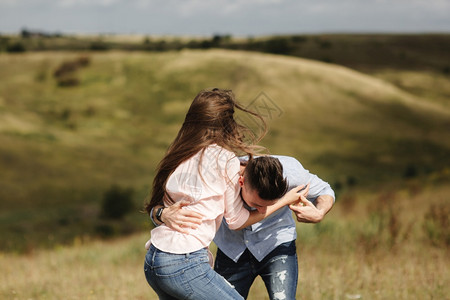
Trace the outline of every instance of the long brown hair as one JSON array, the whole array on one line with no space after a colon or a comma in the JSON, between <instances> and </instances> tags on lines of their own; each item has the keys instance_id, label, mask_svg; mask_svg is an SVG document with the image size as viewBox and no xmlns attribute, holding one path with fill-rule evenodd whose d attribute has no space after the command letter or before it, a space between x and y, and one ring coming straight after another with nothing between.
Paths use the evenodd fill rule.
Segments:
<instances>
[{"instance_id":1,"label":"long brown hair","mask_svg":"<svg viewBox=\"0 0 450 300\"><path fill-rule=\"evenodd\" d=\"M154 206L162 204L163 198L167 194L165 189L168 178L180 164L208 146L212 144L216 144L224 148L237 154L246 154L252 157L260 147L255 144L260 141L267 131L267 127L263 118L258 114L247 109L236 102L235 97L231 90L215 89L201 91L194 99L186 115L185 120L175 139L169 147L164 157L158 165L157 172L153 182L151 197L149 202L145 206L145 210L149 213ZM235 108L259 118L263 129L262 133L258 137L247 127L237 123L234 117ZM169 202L173 203L172 199L168 197Z\"/></svg>"}]
</instances>

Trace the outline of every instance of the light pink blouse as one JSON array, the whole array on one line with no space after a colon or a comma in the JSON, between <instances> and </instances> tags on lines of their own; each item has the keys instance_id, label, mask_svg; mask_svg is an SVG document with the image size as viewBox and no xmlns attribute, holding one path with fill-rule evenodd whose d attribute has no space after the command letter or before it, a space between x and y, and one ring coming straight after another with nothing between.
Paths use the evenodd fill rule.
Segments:
<instances>
[{"instance_id":1,"label":"light pink blouse","mask_svg":"<svg viewBox=\"0 0 450 300\"><path fill-rule=\"evenodd\" d=\"M215 144L207 147L204 152L200 152L178 166L168 179L166 189L174 201L189 200L191 204L183 208L201 213L204 217L201 225L195 230L191 229L188 235L171 229L163 224L151 231L151 243L157 248L166 252L179 254L192 252L200 249L209 246L224 217L230 228L235 229L243 225L249 216L249 211L245 209L239 193L240 189L238 183L240 164L235 154Z\"/></svg>"}]
</instances>

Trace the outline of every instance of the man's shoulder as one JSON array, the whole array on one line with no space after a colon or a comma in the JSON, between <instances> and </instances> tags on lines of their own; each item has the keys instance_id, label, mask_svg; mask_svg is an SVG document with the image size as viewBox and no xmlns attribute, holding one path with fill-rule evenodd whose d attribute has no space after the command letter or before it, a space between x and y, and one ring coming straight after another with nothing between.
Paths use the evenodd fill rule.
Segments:
<instances>
[{"instance_id":1,"label":"man's shoulder","mask_svg":"<svg viewBox=\"0 0 450 300\"><path fill-rule=\"evenodd\" d=\"M295 162L299 163L299 161L295 158L290 156L280 155L266 155L268 156L276 158L280 160L281 161L285 161L290 162L288 161ZM240 161L248 161L248 156L240 156L238 157ZM254 156L257 157L261 157L259 156Z\"/></svg>"},{"instance_id":2,"label":"man's shoulder","mask_svg":"<svg viewBox=\"0 0 450 300\"><path fill-rule=\"evenodd\" d=\"M290 156L278 155L270 155L273 157L277 158L283 166L288 166L286 165L293 166L301 166L301 163L295 158Z\"/></svg>"},{"instance_id":3,"label":"man's shoulder","mask_svg":"<svg viewBox=\"0 0 450 300\"><path fill-rule=\"evenodd\" d=\"M298 160L295 158L290 156L280 155L268 155L270 156L278 159L282 165L284 169L303 169L303 167L299 160ZM241 162L245 162L248 161L248 157L246 156L242 156L238 158Z\"/></svg>"}]
</instances>

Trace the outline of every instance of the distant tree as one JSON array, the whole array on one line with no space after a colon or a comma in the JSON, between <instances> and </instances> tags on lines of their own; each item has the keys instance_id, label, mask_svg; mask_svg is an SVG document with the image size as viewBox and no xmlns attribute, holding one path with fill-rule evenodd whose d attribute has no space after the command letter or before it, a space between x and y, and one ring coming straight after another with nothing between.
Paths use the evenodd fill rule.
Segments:
<instances>
[{"instance_id":1,"label":"distant tree","mask_svg":"<svg viewBox=\"0 0 450 300\"><path fill-rule=\"evenodd\" d=\"M292 36L291 37L291 41L295 43L301 43L306 42L308 38L306 36L298 35L294 35Z\"/></svg>"},{"instance_id":2,"label":"distant tree","mask_svg":"<svg viewBox=\"0 0 450 300\"><path fill-rule=\"evenodd\" d=\"M409 179L407 178L412 178L417 177L418 173L417 167L415 165L411 164L410 164L408 165L407 165L404 171L403 176L404 178Z\"/></svg>"},{"instance_id":3,"label":"distant tree","mask_svg":"<svg viewBox=\"0 0 450 300\"><path fill-rule=\"evenodd\" d=\"M199 42L195 40L192 40L190 41L186 44L187 49L188 48L193 49L200 48L200 44Z\"/></svg>"},{"instance_id":4,"label":"distant tree","mask_svg":"<svg viewBox=\"0 0 450 300\"><path fill-rule=\"evenodd\" d=\"M22 42L18 41L7 45L6 50L7 52L16 53L25 52L26 50L26 48Z\"/></svg>"},{"instance_id":5,"label":"distant tree","mask_svg":"<svg viewBox=\"0 0 450 300\"><path fill-rule=\"evenodd\" d=\"M155 45L155 50L158 51L166 51L168 48L167 42L164 40L160 40L162 41L158 41Z\"/></svg>"},{"instance_id":6,"label":"distant tree","mask_svg":"<svg viewBox=\"0 0 450 300\"><path fill-rule=\"evenodd\" d=\"M347 175L347 185L350 187L352 187L356 185L357 183L357 179L353 176L349 175L348 177Z\"/></svg>"},{"instance_id":7,"label":"distant tree","mask_svg":"<svg viewBox=\"0 0 450 300\"><path fill-rule=\"evenodd\" d=\"M123 188L116 184L113 185L104 193L101 212L103 217L111 219L121 219L127 214L134 208L134 204L132 199L134 191L130 188Z\"/></svg>"},{"instance_id":8,"label":"distant tree","mask_svg":"<svg viewBox=\"0 0 450 300\"><path fill-rule=\"evenodd\" d=\"M213 35L213 36L211 39L211 47L220 47L225 45L225 44L229 43L231 39L231 35L225 35L215 34L217 35Z\"/></svg>"},{"instance_id":9,"label":"distant tree","mask_svg":"<svg viewBox=\"0 0 450 300\"><path fill-rule=\"evenodd\" d=\"M279 54L287 54L290 52L291 48L288 39L283 37L275 37L268 40L265 45L265 51L270 53Z\"/></svg>"},{"instance_id":10,"label":"distant tree","mask_svg":"<svg viewBox=\"0 0 450 300\"><path fill-rule=\"evenodd\" d=\"M92 42L89 47L91 49L89 50L98 51L105 51L109 49L109 47L105 42L101 41L94 41L96 42Z\"/></svg>"},{"instance_id":11,"label":"distant tree","mask_svg":"<svg viewBox=\"0 0 450 300\"><path fill-rule=\"evenodd\" d=\"M32 33L32 32L24 28L24 29L21 30L21 37L23 38L27 38L31 37Z\"/></svg>"},{"instance_id":12,"label":"distant tree","mask_svg":"<svg viewBox=\"0 0 450 300\"><path fill-rule=\"evenodd\" d=\"M335 182L332 187L333 187L334 190L337 191L342 189L343 185L341 181L338 180L336 181Z\"/></svg>"},{"instance_id":13,"label":"distant tree","mask_svg":"<svg viewBox=\"0 0 450 300\"><path fill-rule=\"evenodd\" d=\"M143 44L146 45L152 44L151 43L151 39L147 36L146 36L143 41Z\"/></svg>"},{"instance_id":14,"label":"distant tree","mask_svg":"<svg viewBox=\"0 0 450 300\"><path fill-rule=\"evenodd\" d=\"M327 40L323 40L319 39L318 41L317 39L318 45L319 43L320 48L325 49L330 49L332 48L332 44L331 41Z\"/></svg>"},{"instance_id":15,"label":"distant tree","mask_svg":"<svg viewBox=\"0 0 450 300\"><path fill-rule=\"evenodd\" d=\"M222 40L222 36L220 35L214 35L211 40L211 45L215 47L219 46L220 45Z\"/></svg>"},{"instance_id":16,"label":"distant tree","mask_svg":"<svg viewBox=\"0 0 450 300\"><path fill-rule=\"evenodd\" d=\"M208 49L212 47L213 45L212 41L208 40L202 40L204 41L200 42L200 48L203 49Z\"/></svg>"}]
</instances>

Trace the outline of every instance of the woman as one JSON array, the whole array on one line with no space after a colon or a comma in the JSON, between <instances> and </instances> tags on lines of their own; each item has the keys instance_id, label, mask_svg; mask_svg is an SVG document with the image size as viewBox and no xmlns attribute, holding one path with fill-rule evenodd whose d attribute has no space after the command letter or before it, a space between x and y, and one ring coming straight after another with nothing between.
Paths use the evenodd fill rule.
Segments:
<instances>
[{"instance_id":1,"label":"woman","mask_svg":"<svg viewBox=\"0 0 450 300\"><path fill-rule=\"evenodd\" d=\"M246 153L251 158L257 148L254 144L244 142L251 130L238 124L233 117L235 108L260 118L265 126L263 119L258 115L249 111L237 104L231 91L217 89L201 91L193 101L177 136L160 163L154 180L151 198L146 207L148 213L164 199L165 206L184 200L192 203L184 208L198 212L205 216L198 228L185 233L175 231L164 225L154 228L151 233L151 246L146 255L144 268L147 281L161 299L243 299L230 284L210 267L207 249L220 225L223 216L231 229L241 229L261 220L283 206L297 202L300 196L297 188L290 192L263 213L256 211L248 212L239 196L239 179L240 164L236 154Z\"/></svg>"}]
</instances>

